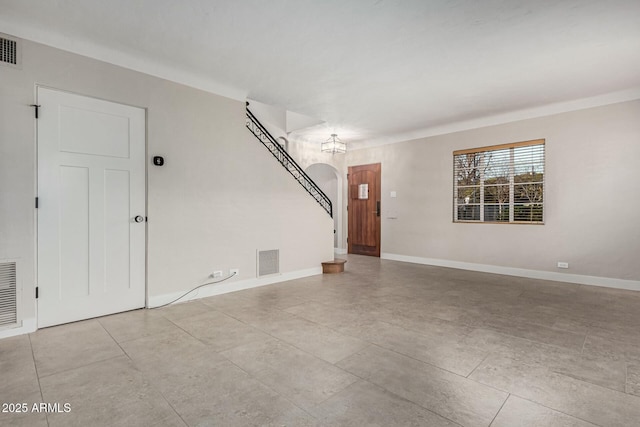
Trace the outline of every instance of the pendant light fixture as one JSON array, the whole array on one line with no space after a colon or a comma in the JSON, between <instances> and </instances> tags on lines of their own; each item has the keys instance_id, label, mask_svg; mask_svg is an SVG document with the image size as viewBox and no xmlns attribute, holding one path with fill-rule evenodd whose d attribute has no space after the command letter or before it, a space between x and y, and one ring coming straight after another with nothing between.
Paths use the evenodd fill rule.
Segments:
<instances>
[{"instance_id":1,"label":"pendant light fixture","mask_svg":"<svg viewBox=\"0 0 640 427\"><path fill-rule=\"evenodd\" d=\"M346 153L346 143L340 140L334 132L328 140L322 143L321 147L321 151L324 152L334 154L338 153L342 154Z\"/></svg>"}]
</instances>

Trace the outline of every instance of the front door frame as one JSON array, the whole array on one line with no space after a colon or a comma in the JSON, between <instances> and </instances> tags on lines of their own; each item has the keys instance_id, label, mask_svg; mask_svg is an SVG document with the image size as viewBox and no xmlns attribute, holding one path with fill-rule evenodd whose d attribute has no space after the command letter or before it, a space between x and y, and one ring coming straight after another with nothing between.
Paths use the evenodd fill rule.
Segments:
<instances>
[{"instance_id":1,"label":"front door frame","mask_svg":"<svg viewBox=\"0 0 640 427\"><path fill-rule=\"evenodd\" d=\"M348 217L348 236L347 241L349 254L353 253L371 256L380 257L381 249L381 163L370 164L351 166L348 167L347 184L347 193L348 199L347 203ZM355 217L354 209L349 209L353 195L357 189L353 187L352 181L354 173L361 171L370 171L375 173L375 189L374 194L369 193L369 197L374 202L366 212L369 215L375 215L375 234L374 238L376 246L374 250L365 252L358 251L354 244L355 244L353 235L358 218Z\"/></svg>"}]
</instances>

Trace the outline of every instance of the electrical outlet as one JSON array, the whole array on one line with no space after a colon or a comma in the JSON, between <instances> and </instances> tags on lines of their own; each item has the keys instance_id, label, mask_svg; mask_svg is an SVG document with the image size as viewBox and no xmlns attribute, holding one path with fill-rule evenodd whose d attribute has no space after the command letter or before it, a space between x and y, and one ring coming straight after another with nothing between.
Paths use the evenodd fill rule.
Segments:
<instances>
[{"instance_id":1,"label":"electrical outlet","mask_svg":"<svg viewBox=\"0 0 640 427\"><path fill-rule=\"evenodd\" d=\"M209 276L212 278L218 278L222 277L223 272L221 271L215 271Z\"/></svg>"},{"instance_id":2,"label":"electrical outlet","mask_svg":"<svg viewBox=\"0 0 640 427\"><path fill-rule=\"evenodd\" d=\"M239 274L239 269L237 268L234 268L230 269L230 275L233 275L238 276Z\"/></svg>"},{"instance_id":3,"label":"electrical outlet","mask_svg":"<svg viewBox=\"0 0 640 427\"><path fill-rule=\"evenodd\" d=\"M557 265L558 268L567 269L569 268L569 263L567 262L558 262Z\"/></svg>"}]
</instances>

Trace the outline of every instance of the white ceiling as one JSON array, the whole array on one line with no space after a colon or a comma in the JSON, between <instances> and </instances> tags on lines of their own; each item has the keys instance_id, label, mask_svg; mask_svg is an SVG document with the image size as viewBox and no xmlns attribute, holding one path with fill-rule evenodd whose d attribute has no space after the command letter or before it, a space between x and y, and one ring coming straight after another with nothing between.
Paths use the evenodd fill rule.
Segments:
<instances>
[{"instance_id":1,"label":"white ceiling","mask_svg":"<svg viewBox=\"0 0 640 427\"><path fill-rule=\"evenodd\" d=\"M274 0L55 0L45 1L0 0L0 32L16 35L240 99L247 97L326 121L324 125L307 131L305 137L324 141L333 131L346 141L390 142L466 126L475 126L597 104L640 97L640 0Z\"/></svg>"}]
</instances>

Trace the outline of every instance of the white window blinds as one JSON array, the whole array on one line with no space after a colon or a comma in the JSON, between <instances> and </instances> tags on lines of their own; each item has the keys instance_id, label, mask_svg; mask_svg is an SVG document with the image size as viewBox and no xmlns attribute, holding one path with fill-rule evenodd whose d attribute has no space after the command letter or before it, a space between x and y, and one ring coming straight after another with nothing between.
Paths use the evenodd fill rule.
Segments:
<instances>
[{"instance_id":1,"label":"white window blinds","mask_svg":"<svg viewBox=\"0 0 640 427\"><path fill-rule=\"evenodd\" d=\"M536 223L542 224L544 220L544 181L545 139L472 149L453 151L454 167L454 179L453 214L455 222Z\"/></svg>"}]
</instances>

